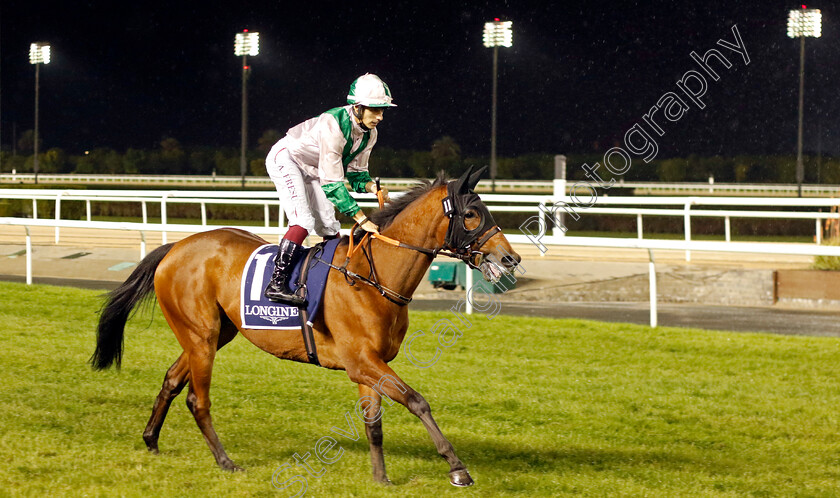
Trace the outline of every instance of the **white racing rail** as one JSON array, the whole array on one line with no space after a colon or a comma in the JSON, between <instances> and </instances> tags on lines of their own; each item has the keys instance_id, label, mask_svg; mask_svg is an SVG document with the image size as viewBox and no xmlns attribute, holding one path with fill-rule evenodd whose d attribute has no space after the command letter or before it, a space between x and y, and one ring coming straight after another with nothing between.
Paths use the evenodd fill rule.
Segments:
<instances>
[{"instance_id":1,"label":"white racing rail","mask_svg":"<svg viewBox=\"0 0 840 498\"><path fill-rule=\"evenodd\" d=\"M684 195L773 196L797 196L800 188L797 184L688 182L627 182L621 177L615 182L614 188L632 189L636 195ZM38 174L39 183L49 184L84 185L129 185L170 186L174 188L188 188L192 186L212 186L228 188L241 188L243 177L230 175L120 175L98 174ZM495 184L498 191L509 192L518 192L549 193L554 192L554 180L520 180L496 179ZM803 197L825 197L840 196L840 185L824 184L804 184L801 188ZM13 184L35 184L35 176L31 173L1 173L0 183ZM275 186L268 176L245 176L245 187L273 190ZM382 184L390 189L399 189L408 188L418 180L409 178L382 178ZM480 191L488 191L490 185L482 183L479 187ZM569 180L570 187L574 180Z\"/></svg>"},{"instance_id":2,"label":"white racing rail","mask_svg":"<svg viewBox=\"0 0 840 498\"><path fill-rule=\"evenodd\" d=\"M549 236L542 242L557 245L588 247L643 249L648 250L649 260L650 312L650 326L657 327L657 294L655 266L653 250L672 250L774 254L840 256L840 246L827 246L814 244L701 241L693 241L591 237L561 237ZM15 218L0 218L0 225L22 226L25 230L26 258L26 284L32 284L32 251L30 227L57 227L138 231L141 236L140 260L145 256L146 247L145 232L167 231L195 233L219 228L218 226L196 225L170 225L139 223L111 222L93 222L70 220L38 220ZM270 227L239 226L235 227L260 235L278 235L278 229ZM466 305L466 313L473 313L471 272L467 272ZM530 243L530 239L526 235L506 234L511 243ZM348 230L341 230L346 235Z\"/></svg>"},{"instance_id":3,"label":"white racing rail","mask_svg":"<svg viewBox=\"0 0 840 498\"><path fill-rule=\"evenodd\" d=\"M482 198L492 212L526 213L528 219L520 227L521 233L530 233L529 242L536 243L550 228L552 235L563 236L563 231L558 227L571 216L570 210L579 216L602 215L632 216L636 218L637 238L644 239L643 225L645 216L661 216L684 217L684 240L691 241L691 221L693 217L718 218L724 220L724 235L727 242L731 242L731 218L795 219L813 220L816 244L822 243L822 225L825 220L840 220L840 213L836 212L840 199L824 198L699 197L635 197L599 196L590 208L575 206L567 196L501 194L483 194ZM13 189L0 189L0 202L5 199L23 199L31 202L31 219L39 219L37 200L54 201L53 217L60 222L61 202L85 202L85 220L92 221L91 202L138 203L141 208L141 223L148 223L148 204L159 204L161 232L165 244L167 231L179 231L176 224L168 223L167 206L174 204L196 204L200 206L201 226L207 226L207 205L247 205L263 207L263 227L271 227L270 208L277 208L280 230L285 226L285 217L275 192L154 190L144 191L99 190ZM362 207L376 207L374 195L353 193ZM60 240L60 225L56 225L56 244ZM686 259L690 261L690 250L686 251ZM402 194L396 191L391 197L397 197Z\"/></svg>"},{"instance_id":4,"label":"white racing rail","mask_svg":"<svg viewBox=\"0 0 840 498\"><path fill-rule=\"evenodd\" d=\"M198 186L228 188L242 188L242 176L202 175L136 175L64 174L38 174L38 184L61 185L130 185L156 186L178 188L188 188ZM496 180L496 188L503 191L551 192L553 183L549 180ZM11 174L0 174L0 184L36 184L33 173ZM268 176L245 176L245 188L259 188L273 191L276 187ZM406 189L418 182L415 178L381 178L381 184L390 189Z\"/></svg>"},{"instance_id":5,"label":"white racing rail","mask_svg":"<svg viewBox=\"0 0 840 498\"><path fill-rule=\"evenodd\" d=\"M741 253L840 256L840 246L821 245L823 221L840 219L837 199L788 198L658 197L599 197L591 208L575 207L568 196L485 194L481 197L493 212L523 213L528 218L519 228L506 230L507 239L512 243L535 244L544 254L548 246L573 246L641 249L649 252L651 297L651 325L656 327L656 285L653 250L684 250L688 262L692 251L731 252ZM141 235L140 258L146 255L145 233L159 232L163 243L167 243L166 232L196 233L220 227L207 224L207 205L218 204L263 206L264 226L243 226L237 227L260 235L279 236L285 231L284 216L275 192L137 191L99 190L0 189L0 203L5 199L23 199L32 203L31 218L0 217L0 225L23 226L26 233L26 282L32 282L30 227L55 227L55 243L60 241L60 227L136 231ZM730 218L801 219L815 222L815 243L777 243L731 242ZM583 237L567 236L558 226L570 216L563 203L568 203L579 216L604 215L635 216L637 221L637 238ZM142 210L141 222L110 222L92 220L91 202L119 202L140 203ZM681 216L684 220L684 240L647 239L643 237L643 216ZM725 225L725 241L691 241L691 217L723 218ZM174 203L197 204L201 207L201 224L181 224L167 222L167 206ZM61 202L85 202L85 220L66 220L60 218ZM38 200L54 201L52 219L38 219ZM149 203L160 203L160 223L148 223L147 207ZM355 195L362 207L368 208L377 206L373 195ZM279 209L279 227L270 226L269 208Z\"/></svg>"}]
</instances>

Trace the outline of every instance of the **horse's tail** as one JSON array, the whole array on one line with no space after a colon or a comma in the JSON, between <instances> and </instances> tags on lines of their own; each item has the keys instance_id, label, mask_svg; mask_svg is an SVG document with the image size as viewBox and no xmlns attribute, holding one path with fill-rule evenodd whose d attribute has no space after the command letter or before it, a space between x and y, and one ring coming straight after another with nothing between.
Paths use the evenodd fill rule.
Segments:
<instances>
[{"instance_id":1,"label":"horse's tail","mask_svg":"<svg viewBox=\"0 0 840 498\"><path fill-rule=\"evenodd\" d=\"M109 368L114 362L119 369L123 351L124 327L133 309L154 291L154 277L156 269L162 260L174 245L170 243L157 248L145 257L138 265L124 283L108 294L106 302L100 311L100 316L97 332L97 346L90 360L94 370L103 370Z\"/></svg>"}]
</instances>

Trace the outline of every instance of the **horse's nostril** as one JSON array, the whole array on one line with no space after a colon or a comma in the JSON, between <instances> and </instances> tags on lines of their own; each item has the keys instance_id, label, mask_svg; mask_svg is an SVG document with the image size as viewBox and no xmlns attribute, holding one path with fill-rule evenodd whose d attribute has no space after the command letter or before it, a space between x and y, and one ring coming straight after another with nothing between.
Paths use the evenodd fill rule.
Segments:
<instances>
[{"instance_id":1,"label":"horse's nostril","mask_svg":"<svg viewBox=\"0 0 840 498\"><path fill-rule=\"evenodd\" d=\"M511 256L505 256L502 260L504 266L508 268L512 268L518 265L520 258L515 258Z\"/></svg>"}]
</instances>

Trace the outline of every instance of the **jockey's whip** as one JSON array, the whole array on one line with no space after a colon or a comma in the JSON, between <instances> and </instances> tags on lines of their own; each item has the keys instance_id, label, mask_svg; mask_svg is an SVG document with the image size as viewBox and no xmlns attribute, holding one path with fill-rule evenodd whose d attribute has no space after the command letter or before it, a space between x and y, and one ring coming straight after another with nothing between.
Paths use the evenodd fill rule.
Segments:
<instances>
[{"instance_id":1,"label":"jockey's whip","mask_svg":"<svg viewBox=\"0 0 840 498\"><path fill-rule=\"evenodd\" d=\"M384 207L384 199L382 195L380 184L380 179L378 176L375 180L376 190L376 194L378 201L380 210Z\"/></svg>"}]
</instances>

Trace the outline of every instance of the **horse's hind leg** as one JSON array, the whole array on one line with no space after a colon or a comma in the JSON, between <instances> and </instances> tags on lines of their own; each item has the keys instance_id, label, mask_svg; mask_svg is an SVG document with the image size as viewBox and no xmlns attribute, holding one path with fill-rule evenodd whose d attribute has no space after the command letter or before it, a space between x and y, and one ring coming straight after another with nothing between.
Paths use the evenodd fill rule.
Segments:
<instances>
[{"instance_id":1,"label":"horse's hind leg","mask_svg":"<svg viewBox=\"0 0 840 498\"><path fill-rule=\"evenodd\" d=\"M156 399L152 410L152 414L146 427L143 434L143 438L150 452L157 454L159 452L158 445L158 441L161 429L171 403L187 383L189 379L189 369L188 360L185 353L182 353L176 361L168 370L165 376L161 390Z\"/></svg>"},{"instance_id":2,"label":"horse's hind leg","mask_svg":"<svg viewBox=\"0 0 840 498\"><path fill-rule=\"evenodd\" d=\"M196 421L218 465L225 470L234 471L243 469L235 465L226 453L213 426L210 411L210 404L209 391L213 364L216 348L206 343L195 344L189 355L190 378L189 389L186 402Z\"/></svg>"},{"instance_id":3,"label":"horse's hind leg","mask_svg":"<svg viewBox=\"0 0 840 498\"><path fill-rule=\"evenodd\" d=\"M162 387L154 403L151 416L143 434L143 438L149 450L153 453L158 454L158 440L163 423L173 400L178 396L189 380L189 363L185 353L182 353L176 361L168 370L165 376ZM232 340L237 333L236 328L229 321L222 326L218 343L217 350Z\"/></svg>"},{"instance_id":4,"label":"horse's hind leg","mask_svg":"<svg viewBox=\"0 0 840 498\"><path fill-rule=\"evenodd\" d=\"M365 425L366 435L370 444L370 453L373 471L373 479L377 482L387 484L391 483L387 476L385 466L383 450L383 436L381 414L381 398L380 394L368 386L359 383L359 397L367 403L363 403L365 412Z\"/></svg>"}]
</instances>

